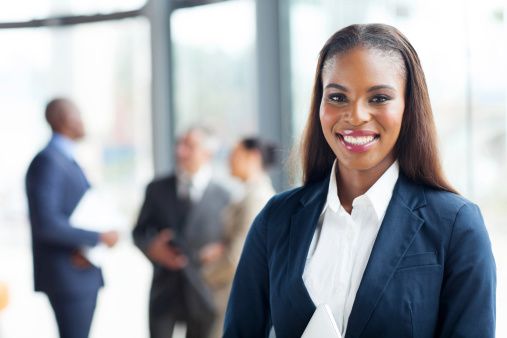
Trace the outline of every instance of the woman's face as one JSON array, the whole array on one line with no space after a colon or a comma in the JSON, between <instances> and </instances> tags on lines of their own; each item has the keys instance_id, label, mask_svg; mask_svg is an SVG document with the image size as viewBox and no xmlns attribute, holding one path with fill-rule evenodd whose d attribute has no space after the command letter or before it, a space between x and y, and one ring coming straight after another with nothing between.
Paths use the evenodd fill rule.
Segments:
<instances>
[{"instance_id":1,"label":"woman's face","mask_svg":"<svg viewBox=\"0 0 507 338\"><path fill-rule=\"evenodd\" d=\"M322 76L323 86L323 95L320 107L320 118L324 136L338 159L340 170L348 169L353 170L373 170L383 172L395 161L395 152L394 148L400 132L405 104L405 87L404 70L396 56L384 54L374 50L361 47L357 47L343 54L326 61Z\"/></svg>"},{"instance_id":2,"label":"woman's face","mask_svg":"<svg viewBox=\"0 0 507 338\"><path fill-rule=\"evenodd\" d=\"M232 176L239 178L242 180L246 180L247 173L247 169L249 162L248 150L244 147L243 143L239 143L234 149L229 159L231 172Z\"/></svg>"}]
</instances>

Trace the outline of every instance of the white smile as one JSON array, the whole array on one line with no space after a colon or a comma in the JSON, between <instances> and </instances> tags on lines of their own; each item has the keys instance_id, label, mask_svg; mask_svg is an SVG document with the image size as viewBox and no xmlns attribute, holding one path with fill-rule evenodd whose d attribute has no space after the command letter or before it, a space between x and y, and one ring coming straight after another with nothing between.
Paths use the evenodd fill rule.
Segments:
<instances>
[{"instance_id":1,"label":"white smile","mask_svg":"<svg viewBox=\"0 0 507 338\"><path fill-rule=\"evenodd\" d=\"M375 138L375 136L369 136L359 137L347 136L343 135L343 138L345 142L350 144L357 145L363 145L372 142Z\"/></svg>"}]
</instances>

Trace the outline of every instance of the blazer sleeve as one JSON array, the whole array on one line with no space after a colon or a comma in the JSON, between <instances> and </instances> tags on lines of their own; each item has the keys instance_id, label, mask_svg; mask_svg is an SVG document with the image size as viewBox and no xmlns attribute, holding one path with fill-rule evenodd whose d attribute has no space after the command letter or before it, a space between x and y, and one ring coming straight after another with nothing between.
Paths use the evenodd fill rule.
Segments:
<instances>
[{"instance_id":1,"label":"blazer sleeve","mask_svg":"<svg viewBox=\"0 0 507 338\"><path fill-rule=\"evenodd\" d=\"M154 192L154 187L152 183L148 185L146 191L145 200L141 209L138 219L137 223L133 231L133 237L135 245L144 253L146 253L148 246L153 239L158 233L157 228L157 212L155 200L156 200L156 195Z\"/></svg>"},{"instance_id":2,"label":"blazer sleeve","mask_svg":"<svg viewBox=\"0 0 507 338\"><path fill-rule=\"evenodd\" d=\"M30 216L32 220L32 234L34 241L71 248L76 248L82 246L95 246L99 240L99 233L97 232L74 228L69 221L69 215L62 211L61 207L63 184L60 179L60 169L53 160L43 157L38 157L32 165L27 174L26 181L26 187L30 210Z\"/></svg>"},{"instance_id":3,"label":"blazer sleeve","mask_svg":"<svg viewBox=\"0 0 507 338\"><path fill-rule=\"evenodd\" d=\"M479 208L475 204L469 203L462 206L456 217L445 260L444 271L444 277L440 299L439 320L436 337L495 337L496 305L496 267L488 234Z\"/></svg>"},{"instance_id":4,"label":"blazer sleeve","mask_svg":"<svg viewBox=\"0 0 507 338\"><path fill-rule=\"evenodd\" d=\"M248 234L233 283L232 290L229 299L224 326L224 337L238 338L245 337L268 337L270 329L272 325L271 320L269 297L270 284L268 263L267 240L267 228L269 225L269 213L273 199L272 199L256 218Z\"/></svg>"}]
</instances>

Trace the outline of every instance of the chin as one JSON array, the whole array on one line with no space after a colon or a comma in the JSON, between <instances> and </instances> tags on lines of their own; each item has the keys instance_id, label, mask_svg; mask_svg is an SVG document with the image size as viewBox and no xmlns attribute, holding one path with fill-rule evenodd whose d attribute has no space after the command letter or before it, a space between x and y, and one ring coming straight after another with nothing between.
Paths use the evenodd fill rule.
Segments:
<instances>
[{"instance_id":1,"label":"chin","mask_svg":"<svg viewBox=\"0 0 507 338\"><path fill-rule=\"evenodd\" d=\"M343 168L346 168L350 170L366 171L375 168L384 163L386 163L387 157L381 158L380 159L375 156L367 156L367 154L363 154L359 156L347 156L343 154L337 155L339 165ZM388 161L391 165L394 161L394 158L392 161Z\"/></svg>"}]
</instances>

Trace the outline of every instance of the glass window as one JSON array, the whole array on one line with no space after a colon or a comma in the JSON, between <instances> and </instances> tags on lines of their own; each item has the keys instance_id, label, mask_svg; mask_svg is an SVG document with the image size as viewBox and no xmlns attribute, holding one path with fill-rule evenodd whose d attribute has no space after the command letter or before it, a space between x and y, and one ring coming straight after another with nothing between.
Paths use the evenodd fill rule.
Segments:
<instances>
[{"instance_id":1,"label":"glass window","mask_svg":"<svg viewBox=\"0 0 507 338\"><path fill-rule=\"evenodd\" d=\"M196 122L208 124L227 142L241 136L254 134L257 130L257 121L255 87L255 55L254 51L255 31L255 5L253 0L240 0L177 10L171 16L171 31L173 47L175 119L178 130Z\"/></svg>"},{"instance_id":2,"label":"glass window","mask_svg":"<svg viewBox=\"0 0 507 338\"><path fill-rule=\"evenodd\" d=\"M15 1L4 1L0 2L0 22L7 22L28 21L34 19L43 19L48 17L61 16L105 14L122 11L134 10L142 7L146 2L146 0L89 0L85 1L79 0L17 0Z\"/></svg>"},{"instance_id":3,"label":"glass window","mask_svg":"<svg viewBox=\"0 0 507 338\"><path fill-rule=\"evenodd\" d=\"M2 156L12 159L9 173L21 178L29 162L38 149L44 146L50 135L43 113L46 102L56 96L65 96L73 99L81 110L88 136L81 142L81 160L92 181L119 186L145 180L151 176L150 81L149 26L145 19L137 18L113 22L80 25L70 28L7 30L0 31L0 38L3 44L18 46L0 56L0 85L3 89L0 93L3 110L14 113L1 115L3 131L0 135ZM6 146L13 141L18 145L14 148ZM15 41L26 41L22 44L15 44ZM13 184L11 179L2 183Z\"/></svg>"},{"instance_id":4,"label":"glass window","mask_svg":"<svg viewBox=\"0 0 507 338\"><path fill-rule=\"evenodd\" d=\"M52 135L44 117L45 104L54 97L64 96L73 99L81 111L87 135L79 144L77 158L92 185L97 188L133 223L143 198L146 184L153 176L151 134L150 83L151 79L149 23L144 17L110 22L78 25L74 27L0 30L0 45L10 46L8 53L0 53L0 155L4 160L0 170L0 278L11 286L12 302L6 310L2 328L7 336L32 336L51 337L57 335L53 317L42 295L34 294L31 268L30 229L28 225L24 178L29 164L38 151L46 145ZM108 336L130 336L143 337L144 327L138 324L134 327L121 324L134 313L129 305L132 299L126 300L126 305L121 303L122 296L100 308L107 311L95 317L98 325L112 331ZM137 268L138 279L151 276L139 252L119 249L123 257L116 259L119 264L104 270L109 283L113 282L119 271L129 271L128 264ZM20 320L34 318L33 325L19 326ZM142 309L137 318L131 323L143 323ZM117 317L110 315L121 311L123 307L129 311ZM112 287L111 293L130 291Z\"/></svg>"},{"instance_id":5,"label":"glass window","mask_svg":"<svg viewBox=\"0 0 507 338\"><path fill-rule=\"evenodd\" d=\"M48 17L51 13L51 0L41 0L37 1L27 0L19 0L17 1L4 1L0 3L0 22L5 22L28 21L34 19L39 19Z\"/></svg>"}]
</instances>

